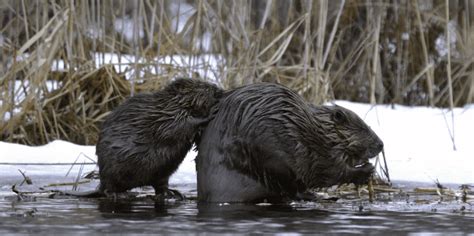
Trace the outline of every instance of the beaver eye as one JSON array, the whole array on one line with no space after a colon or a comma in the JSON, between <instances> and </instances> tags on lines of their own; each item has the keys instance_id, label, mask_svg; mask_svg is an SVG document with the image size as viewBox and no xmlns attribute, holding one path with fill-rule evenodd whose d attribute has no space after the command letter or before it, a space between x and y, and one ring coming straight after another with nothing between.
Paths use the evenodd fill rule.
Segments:
<instances>
[{"instance_id":1,"label":"beaver eye","mask_svg":"<svg viewBox=\"0 0 474 236\"><path fill-rule=\"evenodd\" d=\"M335 111L337 112L333 113L333 120L337 123L344 123L346 120L346 118L344 114L342 113L344 112L339 111Z\"/></svg>"}]
</instances>

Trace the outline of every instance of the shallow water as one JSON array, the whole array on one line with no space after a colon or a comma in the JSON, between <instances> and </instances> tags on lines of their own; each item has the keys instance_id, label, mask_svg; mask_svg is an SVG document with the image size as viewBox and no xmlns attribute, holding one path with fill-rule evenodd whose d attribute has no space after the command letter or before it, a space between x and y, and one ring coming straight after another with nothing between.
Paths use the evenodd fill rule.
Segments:
<instances>
[{"instance_id":1,"label":"shallow water","mask_svg":"<svg viewBox=\"0 0 474 236\"><path fill-rule=\"evenodd\" d=\"M4 187L0 196L0 234L13 233L52 233L56 234L77 233L201 233L205 232L218 233L315 233L334 234L345 233L362 234L401 233L446 233L457 234L474 233L474 212L472 204L456 202L419 202L415 197L407 200L397 199L385 199L371 204L364 200L342 200L324 203L300 202L284 205L199 204L195 201L188 200L183 202L156 202L147 197L132 201L128 200L90 199L64 198L55 199L47 198L36 198L19 200L15 195L7 194Z\"/></svg>"}]
</instances>

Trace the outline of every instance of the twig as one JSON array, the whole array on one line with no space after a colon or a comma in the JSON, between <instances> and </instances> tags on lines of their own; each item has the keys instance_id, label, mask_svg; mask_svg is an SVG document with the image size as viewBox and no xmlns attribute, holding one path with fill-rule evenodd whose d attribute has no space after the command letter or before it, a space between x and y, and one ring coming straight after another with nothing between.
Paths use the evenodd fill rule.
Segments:
<instances>
[{"instance_id":1,"label":"twig","mask_svg":"<svg viewBox=\"0 0 474 236\"><path fill-rule=\"evenodd\" d=\"M368 184L369 200L370 203L373 203L374 199L374 194L373 179L373 174L369 179Z\"/></svg>"},{"instance_id":2,"label":"twig","mask_svg":"<svg viewBox=\"0 0 474 236\"><path fill-rule=\"evenodd\" d=\"M71 171L75 164L77 164L77 162L79 158L81 155L85 157L91 161L95 163L95 161L91 158L86 155L82 152L76 157L76 158L74 162L75 163L72 163L66 174L66 176L68 176L70 172ZM91 164L89 163L87 163L83 162L81 166L83 166L87 164Z\"/></svg>"},{"instance_id":3,"label":"twig","mask_svg":"<svg viewBox=\"0 0 474 236\"><path fill-rule=\"evenodd\" d=\"M377 74L377 69L379 61L379 41L380 35L382 12L381 14L380 10L377 12L377 16L376 29L374 33L374 40L373 55L370 85L370 101L371 105L376 104L375 91L375 86Z\"/></svg>"},{"instance_id":4,"label":"twig","mask_svg":"<svg viewBox=\"0 0 474 236\"><path fill-rule=\"evenodd\" d=\"M22 184L26 182L29 186L30 185L32 184L32 181L30 177L26 176L25 172L24 172L19 169L18 170L22 175L24 179L23 180L20 184L20 186L24 185Z\"/></svg>"},{"instance_id":5,"label":"twig","mask_svg":"<svg viewBox=\"0 0 474 236\"><path fill-rule=\"evenodd\" d=\"M332 43L338 27L340 18L345 5L345 0L343 0L339 3L340 5L333 28L330 35L329 40L327 44L326 49L323 56L322 65L325 66L329 52L332 46Z\"/></svg>"},{"instance_id":6,"label":"twig","mask_svg":"<svg viewBox=\"0 0 474 236\"><path fill-rule=\"evenodd\" d=\"M467 202L467 193L469 189L469 186L467 185L461 185L460 188L462 191L462 202L465 203Z\"/></svg>"},{"instance_id":7,"label":"twig","mask_svg":"<svg viewBox=\"0 0 474 236\"><path fill-rule=\"evenodd\" d=\"M423 70L416 74L407 86L405 86L400 93L402 96L414 85L415 85L418 80L425 74L429 77L430 70L433 68L433 64L429 63L423 68Z\"/></svg>"},{"instance_id":8,"label":"twig","mask_svg":"<svg viewBox=\"0 0 474 236\"><path fill-rule=\"evenodd\" d=\"M312 7L313 1L307 1L307 7L306 5L307 11L308 12L304 14L305 16L305 22L303 39L305 43L305 45L303 55L303 77L306 81L307 79L307 74L309 63L310 65L309 58L310 48L311 42L310 38L311 32L310 33L311 21L311 17Z\"/></svg>"},{"instance_id":9,"label":"twig","mask_svg":"<svg viewBox=\"0 0 474 236\"><path fill-rule=\"evenodd\" d=\"M434 78L433 71L430 66L430 68L428 68L428 65L432 64L430 61L428 54L428 49L426 43L421 17L420 10L419 11L418 1L414 1L412 2L414 5L418 24L421 43L423 54L425 61L425 69L428 69L427 72L427 82L430 102L430 106L434 106L433 97L433 84ZM400 94L403 96L403 93Z\"/></svg>"},{"instance_id":10,"label":"twig","mask_svg":"<svg viewBox=\"0 0 474 236\"><path fill-rule=\"evenodd\" d=\"M451 58L450 35L449 14L449 0L445 0L446 6L446 35L447 57L447 65L446 63L447 71L448 82L449 94L449 103L451 112L452 124L452 131L451 138L453 145L453 150L456 150L454 130L454 115L453 106L454 108L453 99L453 93L451 71Z\"/></svg>"},{"instance_id":11,"label":"twig","mask_svg":"<svg viewBox=\"0 0 474 236\"><path fill-rule=\"evenodd\" d=\"M384 162L385 169L383 169L385 176L386 176L389 183L392 181L390 179L388 165L386 159L384 149L382 150L382 154Z\"/></svg>"},{"instance_id":12,"label":"twig","mask_svg":"<svg viewBox=\"0 0 474 236\"><path fill-rule=\"evenodd\" d=\"M64 186L68 186L77 184L77 185L89 183L92 181L90 180L83 180L79 181L71 182L57 183L53 183L45 185L45 187L51 187Z\"/></svg>"},{"instance_id":13,"label":"twig","mask_svg":"<svg viewBox=\"0 0 474 236\"><path fill-rule=\"evenodd\" d=\"M11 188L13 192L20 196L21 193L20 192L16 187L16 184L12 185L12 188Z\"/></svg>"},{"instance_id":14,"label":"twig","mask_svg":"<svg viewBox=\"0 0 474 236\"><path fill-rule=\"evenodd\" d=\"M454 112L451 108L452 120L452 132L451 129L449 126L448 121L446 117L446 115L443 111L443 117L450 136L451 142L452 140L453 149L454 151L458 150L456 148L454 134Z\"/></svg>"},{"instance_id":15,"label":"twig","mask_svg":"<svg viewBox=\"0 0 474 236\"><path fill-rule=\"evenodd\" d=\"M72 185L72 190L75 191L77 191L77 189L80 178L81 175L84 167L84 165L81 165L78 173L76 177L76 179L73 186Z\"/></svg>"}]
</instances>

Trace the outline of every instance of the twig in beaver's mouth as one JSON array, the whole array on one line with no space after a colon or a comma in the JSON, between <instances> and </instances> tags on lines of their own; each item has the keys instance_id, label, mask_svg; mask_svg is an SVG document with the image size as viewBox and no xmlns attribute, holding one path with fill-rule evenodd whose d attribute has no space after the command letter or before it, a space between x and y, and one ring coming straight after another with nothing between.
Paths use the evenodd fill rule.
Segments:
<instances>
[{"instance_id":1,"label":"twig in beaver's mouth","mask_svg":"<svg viewBox=\"0 0 474 236\"><path fill-rule=\"evenodd\" d=\"M384 168L382 168L382 170L385 176L387 177L387 181L390 183L391 183L389 173L388 166L385 155L384 149L382 149L382 153L384 164Z\"/></svg>"}]
</instances>

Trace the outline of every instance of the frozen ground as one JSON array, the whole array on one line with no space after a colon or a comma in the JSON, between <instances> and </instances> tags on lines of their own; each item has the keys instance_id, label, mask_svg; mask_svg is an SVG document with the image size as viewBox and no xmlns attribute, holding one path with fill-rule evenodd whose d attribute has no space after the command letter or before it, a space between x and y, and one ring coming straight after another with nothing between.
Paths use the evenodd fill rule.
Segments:
<instances>
[{"instance_id":1,"label":"frozen ground","mask_svg":"<svg viewBox=\"0 0 474 236\"><path fill-rule=\"evenodd\" d=\"M450 134L452 130L451 114L446 110L436 108L414 107L380 105L373 107L369 105L342 101L338 101L337 104L353 110L363 118L382 139L385 144L385 152L392 181L404 181L432 183L438 179L440 183L465 184L474 184L474 106L454 109L454 139L457 150L453 150L453 145ZM58 181L64 181L64 177L71 167L70 163L90 163L84 166L83 173L93 170L96 159L94 146L82 146L58 140L43 146L33 147L9 143L0 142L0 177L5 178L16 178L20 176L19 169L31 176L49 175L58 177ZM195 183L196 179L194 160L196 153L190 152L178 170L171 178L171 184ZM80 169L80 165L74 165L66 178L73 181ZM55 163L58 165L26 165L39 163Z\"/></svg>"}]
</instances>

